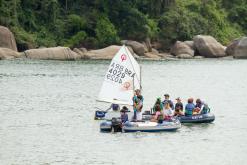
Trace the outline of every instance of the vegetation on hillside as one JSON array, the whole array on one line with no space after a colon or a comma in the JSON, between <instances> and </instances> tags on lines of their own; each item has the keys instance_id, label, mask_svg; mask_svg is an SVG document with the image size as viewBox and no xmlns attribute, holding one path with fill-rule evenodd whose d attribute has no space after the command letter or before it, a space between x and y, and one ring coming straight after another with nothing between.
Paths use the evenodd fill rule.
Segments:
<instances>
[{"instance_id":1,"label":"vegetation on hillside","mask_svg":"<svg viewBox=\"0 0 247 165\"><path fill-rule=\"evenodd\" d=\"M129 39L141 41L149 38L153 41L157 41L162 43L168 47L177 40L191 40L194 35L201 34L212 35L225 45L231 40L247 33L247 0L154 0L156 1L145 0L66 0L0 0L0 25L9 27L15 34L19 51L32 47L47 46L55 46L62 45L72 47L78 47L83 46L89 48L97 48L112 44L119 43L121 39Z\"/></svg>"}]
</instances>

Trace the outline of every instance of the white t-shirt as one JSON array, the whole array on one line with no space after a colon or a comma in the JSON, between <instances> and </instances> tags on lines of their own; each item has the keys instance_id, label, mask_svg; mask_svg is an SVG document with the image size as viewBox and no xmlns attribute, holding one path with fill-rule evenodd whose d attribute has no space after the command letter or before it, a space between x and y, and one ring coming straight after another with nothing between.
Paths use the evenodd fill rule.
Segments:
<instances>
[{"instance_id":1,"label":"white t-shirt","mask_svg":"<svg viewBox=\"0 0 247 165\"><path fill-rule=\"evenodd\" d=\"M163 110L163 114L166 116L172 116L173 115L173 111L170 107L170 109L165 109Z\"/></svg>"}]
</instances>

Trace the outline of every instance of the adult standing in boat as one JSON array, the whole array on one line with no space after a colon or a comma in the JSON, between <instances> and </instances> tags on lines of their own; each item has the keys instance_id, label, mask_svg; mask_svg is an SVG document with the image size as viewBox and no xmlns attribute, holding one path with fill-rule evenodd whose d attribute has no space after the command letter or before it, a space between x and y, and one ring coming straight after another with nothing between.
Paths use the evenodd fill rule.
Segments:
<instances>
[{"instance_id":1,"label":"adult standing in boat","mask_svg":"<svg viewBox=\"0 0 247 165\"><path fill-rule=\"evenodd\" d=\"M162 102L164 106L166 103L169 103L171 109L174 110L174 106L173 102L168 98L170 98L169 94L164 94L165 100Z\"/></svg>"},{"instance_id":2,"label":"adult standing in boat","mask_svg":"<svg viewBox=\"0 0 247 165\"><path fill-rule=\"evenodd\" d=\"M133 105L134 111L134 115L133 119L136 120L142 120L142 115L141 110L142 112L144 98L143 97L141 94L141 92L138 88L136 91L135 89L135 94L133 98Z\"/></svg>"}]
</instances>

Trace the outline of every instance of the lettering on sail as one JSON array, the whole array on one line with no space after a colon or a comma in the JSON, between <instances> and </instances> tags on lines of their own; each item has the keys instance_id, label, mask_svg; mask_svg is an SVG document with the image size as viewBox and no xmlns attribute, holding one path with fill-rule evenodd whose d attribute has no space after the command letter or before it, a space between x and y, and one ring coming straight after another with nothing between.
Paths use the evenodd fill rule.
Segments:
<instances>
[{"instance_id":1,"label":"lettering on sail","mask_svg":"<svg viewBox=\"0 0 247 165\"><path fill-rule=\"evenodd\" d=\"M106 75L106 79L111 81L114 82L121 84L125 82L123 80L128 77L129 77L133 78L135 75L135 73L126 67L115 62L113 62L110 67Z\"/></svg>"}]
</instances>

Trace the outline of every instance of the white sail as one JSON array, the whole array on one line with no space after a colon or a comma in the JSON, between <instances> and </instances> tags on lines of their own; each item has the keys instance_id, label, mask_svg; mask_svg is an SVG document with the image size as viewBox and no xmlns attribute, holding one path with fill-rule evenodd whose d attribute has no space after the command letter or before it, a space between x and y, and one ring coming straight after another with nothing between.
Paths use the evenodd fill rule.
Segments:
<instances>
[{"instance_id":1,"label":"white sail","mask_svg":"<svg viewBox=\"0 0 247 165\"><path fill-rule=\"evenodd\" d=\"M121 48L116 54L112 60L110 65L107 71L105 76L104 81L99 94L98 101L102 101L107 102L119 104L134 105L132 100L134 93L132 92L136 89L140 89L141 85L140 82L140 67L139 65L130 52L126 46L122 46Z\"/></svg>"}]
</instances>

